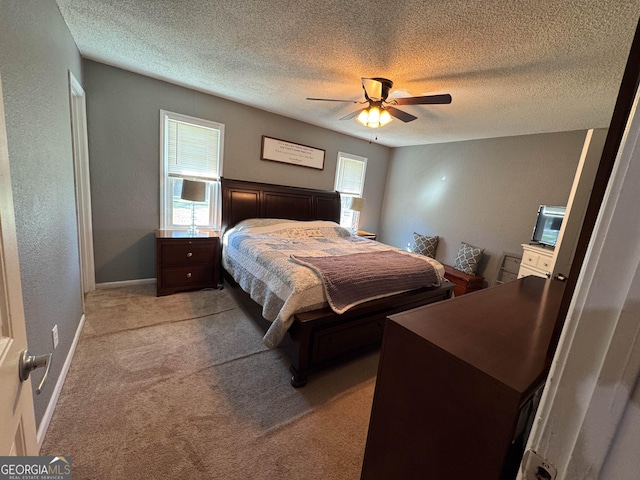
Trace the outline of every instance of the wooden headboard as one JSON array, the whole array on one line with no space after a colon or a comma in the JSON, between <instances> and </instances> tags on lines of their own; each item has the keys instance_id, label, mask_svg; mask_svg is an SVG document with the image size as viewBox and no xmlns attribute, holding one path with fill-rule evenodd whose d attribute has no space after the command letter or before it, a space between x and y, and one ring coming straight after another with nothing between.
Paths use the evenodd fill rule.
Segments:
<instances>
[{"instance_id":1,"label":"wooden headboard","mask_svg":"<svg viewBox=\"0 0 640 480\"><path fill-rule=\"evenodd\" d=\"M285 186L221 178L222 196L222 233L241 221L250 218L279 218L297 220L327 220L339 222L340 216L340 192Z\"/></svg>"}]
</instances>

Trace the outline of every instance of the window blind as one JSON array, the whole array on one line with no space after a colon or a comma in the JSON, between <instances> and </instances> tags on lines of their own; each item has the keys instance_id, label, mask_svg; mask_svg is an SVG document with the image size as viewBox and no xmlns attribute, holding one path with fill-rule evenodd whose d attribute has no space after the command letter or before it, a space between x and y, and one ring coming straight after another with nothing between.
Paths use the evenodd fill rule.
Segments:
<instances>
[{"instance_id":1,"label":"window blind","mask_svg":"<svg viewBox=\"0 0 640 480\"><path fill-rule=\"evenodd\" d=\"M340 156L339 169L337 173L336 189L342 193L355 195L356 196L361 196L363 192L363 187L365 172L366 162L358 159L354 159L343 156Z\"/></svg>"},{"instance_id":2,"label":"window blind","mask_svg":"<svg viewBox=\"0 0 640 480\"><path fill-rule=\"evenodd\" d=\"M209 180L219 180L218 168L220 131L216 129L192 124L167 117L168 127L167 157L168 165L168 175L172 177L197 177Z\"/></svg>"}]
</instances>

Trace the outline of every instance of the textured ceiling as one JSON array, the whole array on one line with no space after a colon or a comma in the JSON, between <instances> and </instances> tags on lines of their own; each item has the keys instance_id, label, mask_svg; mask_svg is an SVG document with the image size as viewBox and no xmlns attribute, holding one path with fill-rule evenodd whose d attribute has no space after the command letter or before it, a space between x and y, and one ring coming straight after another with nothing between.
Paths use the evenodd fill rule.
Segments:
<instances>
[{"instance_id":1,"label":"textured ceiling","mask_svg":"<svg viewBox=\"0 0 640 480\"><path fill-rule=\"evenodd\" d=\"M524 134L606 127L609 123L640 10L640 0L397 0L393 2L377 0L214 0L56 0L60 10L83 57L189 87L309 123L392 147ZM420 117L409 124L397 120L373 132L352 120L338 121L359 106L347 103L307 101L306 97L364 100L360 77L385 77L395 82L390 97L413 96L450 93L454 99L450 105L402 106L402 110Z\"/></svg>"}]
</instances>

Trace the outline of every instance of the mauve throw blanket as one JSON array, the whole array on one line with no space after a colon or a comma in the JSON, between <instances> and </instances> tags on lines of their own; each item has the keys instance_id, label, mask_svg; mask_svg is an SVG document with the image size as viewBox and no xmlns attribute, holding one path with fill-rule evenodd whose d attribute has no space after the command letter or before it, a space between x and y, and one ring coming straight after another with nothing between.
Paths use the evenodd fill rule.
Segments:
<instances>
[{"instance_id":1,"label":"mauve throw blanket","mask_svg":"<svg viewBox=\"0 0 640 480\"><path fill-rule=\"evenodd\" d=\"M440 280L434 267L420 258L395 251L378 251L380 252L362 253L335 256L315 257L291 255L291 259L314 270L322 278L328 302L334 312L341 314L354 306L367 301L424 287L439 286Z\"/></svg>"}]
</instances>

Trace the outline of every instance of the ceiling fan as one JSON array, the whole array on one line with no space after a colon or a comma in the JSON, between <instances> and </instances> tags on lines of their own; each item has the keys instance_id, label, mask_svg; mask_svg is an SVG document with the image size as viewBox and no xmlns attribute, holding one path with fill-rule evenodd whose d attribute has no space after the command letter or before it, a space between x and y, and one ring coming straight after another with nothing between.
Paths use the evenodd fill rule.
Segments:
<instances>
[{"instance_id":1,"label":"ceiling fan","mask_svg":"<svg viewBox=\"0 0 640 480\"><path fill-rule=\"evenodd\" d=\"M388 99L389 92L393 85L391 80L383 78L361 78L365 100L361 101L315 98L308 98L306 100L343 102L364 104L369 103L368 108L355 111L339 119L346 120L355 118L363 125L374 128L384 125L394 117L406 123L417 119L417 117L396 108L395 105L451 104L452 98L450 94L431 95L415 97L396 98Z\"/></svg>"}]
</instances>

